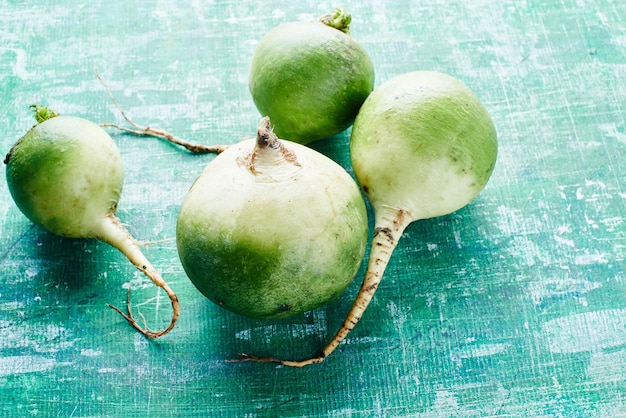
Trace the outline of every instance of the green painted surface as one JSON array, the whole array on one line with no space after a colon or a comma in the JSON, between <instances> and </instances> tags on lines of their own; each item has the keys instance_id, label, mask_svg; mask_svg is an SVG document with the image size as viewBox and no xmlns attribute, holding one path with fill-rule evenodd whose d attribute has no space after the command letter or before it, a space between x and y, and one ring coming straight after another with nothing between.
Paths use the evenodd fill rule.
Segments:
<instances>
[{"instance_id":1,"label":"green painted surface","mask_svg":"<svg viewBox=\"0 0 626 418\"><path fill-rule=\"evenodd\" d=\"M127 286L152 327L168 321L168 302L117 252L101 242L57 238L31 225L10 200L3 169L0 193L0 415L15 416L360 416L502 416L611 417L625 415L626 397L626 5L619 0L392 1L348 1L343 4L353 13L352 34L371 53L378 84L408 70L439 70L460 78L477 93L494 119L500 138L499 161L489 185L471 205L452 215L413 224L402 239L371 306L346 342L322 364L298 370L266 364L224 362L240 352L298 358L318 352L338 327L357 290L362 271L344 295L317 311L280 321L249 320L223 310L206 300L185 277L172 240L146 247L146 254L181 298L182 314L175 331L158 341L146 341L105 305L123 304ZM253 134L259 119L247 89L247 72L256 41L273 26L289 20L315 18L337 5L329 2L71 1L32 2L0 0L0 149L4 154L33 123L27 107L34 102L98 122L122 121L93 72L96 65L124 108L140 123L161 127L189 140L211 144L234 142ZM192 156L160 141L112 133L123 155L127 175L118 215L139 240L172 239L178 207L191 184L211 156ZM347 131L334 141L321 141L313 145L349 169Z\"/></svg>"}]
</instances>

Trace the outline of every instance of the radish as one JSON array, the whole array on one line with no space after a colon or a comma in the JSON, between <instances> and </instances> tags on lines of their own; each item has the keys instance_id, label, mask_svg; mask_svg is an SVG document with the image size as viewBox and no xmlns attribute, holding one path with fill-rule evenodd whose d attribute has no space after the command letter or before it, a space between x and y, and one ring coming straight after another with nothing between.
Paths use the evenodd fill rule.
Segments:
<instances>
[{"instance_id":1,"label":"radish","mask_svg":"<svg viewBox=\"0 0 626 418\"><path fill-rule=\"evenodd\" d=\"M7 182L11 196L22 213L35 224L56 235L74 238L95 238L103 241L118 249L143 273L156 285L164 290L170 298L173 312L169 325L161 331L152 331L141 325L134 318L131 310L129 289L126 314L116 307L108 306L118 312L136 329L148 338L157 338L169 332L175 325L180 311L178 298L139 249L138 243L130 234L115 215L122 189L124 174L121 156L117 147L108 134L96 124L81 118L69 116L59 116L45 107L33 106L35 110L35 118L40 122L16 142L5 158Z\"/></svg>"},{"instance_id":2,"label":"radish","mask_svg":"<svg viewBox=\"0 0 626 418\"><path fill-rule=\"evenodd\" d=\"M254 103L262 115L271 117L274 130L279 137L303 144L340 133L351 125L360 107L374 87L374 67L366 51L348 32L352 16L343 9L339 8L315 21L284 23L272 29L259 41L253 56L250 70L249 87Z\"/></svg>"},{"instance_id":3,"label":"radish","mask_svg":"<svg viewBox=\"0 0 626 418\"><path fill-rule=\"evenodd\" d=\"M320 153L300 144L279 140L270 128L269 117L261 120L256 139L244 140L227 148L210 162L193 184L181 206L176 229L176 239L180 260L187 275L200 292L216 304L236 313L255 318L280 318L315 309L339 295L354 278L361 264L367 243L368 227L365 202L355 181L341 166Z\"/></svg>"},{"instance_id":4,"label":"radish","mask_svg":"<svg viewBox=\"0 0 626 418\"><path fill-rule=\"evenodd\" d=\"M385 269L396 246L404 231L412 221L446 215L468 204L484 188L495 166L497 153L497 134L490 115L473 92L459 80L440 72L420 71L397 76L377 88L364 103L353 125L350 149L352 164L358 181L372 205L375 216L375 226L367 269L362 286L342 326L320 355L301 361L293 361L248 357L243 360L264 361L299 367L321 362L332 353L358 323L378 287Z\"/></svg>"}]
</instances>

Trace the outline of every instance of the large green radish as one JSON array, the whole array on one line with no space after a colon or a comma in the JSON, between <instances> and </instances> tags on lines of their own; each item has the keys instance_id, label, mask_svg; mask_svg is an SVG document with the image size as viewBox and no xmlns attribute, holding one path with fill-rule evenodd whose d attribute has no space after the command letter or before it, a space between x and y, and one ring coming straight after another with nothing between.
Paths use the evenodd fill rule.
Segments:
<instances>
[{"instance_id":1,"label":"large green radish","mask_svg":"<svg viewBox=\"0 0 626 418\"><path fill-rule=\"evenodd\" d=\"M350 16L344 9L336 9L333 13L323 16L318 21L285 23L272 29L259 41L252 60L249 79L249 87L254 102L262 115L270 117L275 131L280 138L304 144L342 132L351 125L360 107L374 87L374 67L366 51L349 33Z\"/></svg>"},{"instance_id":2,"label":"large green radish","mask_svg":"<svg viewBox=\"0 0 626 418\"><path fill-rule=\"evenodd\" d=\"M110 305L141 333L150 338L160 337L172 329L179 315L179 299L139 249L137 242L126 229L115 214L122 191L124 172L119 150L108 134L98 125L82 118L67 116L59 116L45 108L36 107L36 117L39 123L16 142L5 158L7 181L10 193L21 212L34 223L54 234L66 237L99 239L118 249L143 273L167 293L171 301L173 312L170 324L162 331L152 331L141 326L132 315L129 296L126 314Z\"/></svg>"},{"instance_id":3,"label":"large green radish","mask_svg":"<svg viewBox=\"0 0 626 418\"><path fill-rule=\"evenodd\" d=\"M269 118L264 117L259 127L257 137L230 146L211 161L193 184L181 206L177 222L176 239L181 262L189 278L202 294L220 306L242 315L258 318L274 318L285 317L317 308L339 295L354 278L362 262L367 242L368 226L365 202L355 181L341 166L320 153L300 144L279 140L270 128Z\"/></svg>"},{"instance_id":4,"label":"large green radish","mask_svg":"<svg viewBox=\"0 0 626 418\"><path fill-rule=\"evenodd\" d=\"M466 205L484 188L495 166L497 154L497 134L490 115L475 94L459 80L439 72L420 71L400 75L377 88L364 103L353 125L350 149L352 164L358 181L372 205L375 215L375 225L367 269L362 286L342 326L320 355L303 361L285 361L273 359L251 359L276 362L292 366L302 366L323 361L346 337L361 318L376 290L392 254L406 227L413 221L445 215L455 211Z\"/></svg>"}]
</instances>

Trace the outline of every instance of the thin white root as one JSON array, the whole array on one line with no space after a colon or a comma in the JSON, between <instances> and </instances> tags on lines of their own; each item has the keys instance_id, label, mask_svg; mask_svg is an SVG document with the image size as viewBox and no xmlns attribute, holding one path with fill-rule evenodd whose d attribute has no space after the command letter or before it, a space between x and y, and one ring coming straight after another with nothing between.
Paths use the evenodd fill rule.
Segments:
<instances>
[{"instance_id":1,"label":"thin white root","mask_svg":"<svg viewBox=\"0 0 626 418\"><path fill-rule=\"evenodd\" d=\"M108 304L109 307L117 312L123 317L138 331L148 338L155 339L165 335L173 329L178 319L180 312L180 304L177 296L143 254L134 239L114 214L110 213L101 224L100 232L98 238L116 248L121 252L145 275L158 287L164 290L170 299L172 308L172 316L170 322L166 328L160 331L153 331L149 329L143 316L139 314L143 323L143 326L137 322L132 312L130 293L130 287L128 291L126 306L126 314L120 309L112 305Z\"/></svg>"},{"instance_id":2,"label":"thin white root","mask_svg":"<svg viewBox=\"0 0 626 418\"><path fill-rule=\"evenodd\" d=\"M142 241L134 239L135 244L139 246L143 246L145 247L151 245L159 244L169 242L175 241L177 239L174 237L169 237L171 238L166 238L158 240L148 241Z\"/></svg>"},{"instance_id":3,"label":"thin white root","mask_svg":"<svg viewBox=\"0 0 626 418\"><path fill-rule=\"evenodd\" d=\"M179 316L179 312L180 310L177 296L165 285L164 289L172 301L173 315L169 325L164 329L160 331L153 331L148 328L146 320L142 313L138 312L142 322L143 322L143 326L139 324L132 313L131 300L130 296L131 292L130 288L128 289L126 307L126 314L119 308L111 304L107 304L108 307L114 310L129 322L135 329L148 338L155 339L160 337L166 334L172 330Z\"/></svg>"},{"instance_id":4,"label":"thin white root","mask_svg":"<svg viewBox=\"0 0 626 418\"><path fill-rule=\"evenodd\" d=\"M160 138L172 143L183 147L193 153L198 154L215 153L219 154L229 147L226 145L215 145L211 146L207 145L193 143L177 137L170 133L164 130L147 126L143 126L138 124L129 117L119 104L100 74L97 69L94 70L98 79L99 79L113 103L123 117L133 128L125 127L111 123L101 123L100 127L111 127L121 131L131 133L140 136L147 136Z\"/></svg>"},{"instance_id":5,"label":"thin white root","mask_svg":"<svg viewBox=\"0 0 626 418\"><path fill-rule=\"evenodd\" d=\"M227 360L227 362L251 362L274 363L291 367L303 367L312 364L317 364L322 362L325 358L325 356L314 357L305 360L299 361L282 360L270 357L258 357L250 355L243 353L239 353L240 357L237 359Z\"/></svg>"}]
</instances>

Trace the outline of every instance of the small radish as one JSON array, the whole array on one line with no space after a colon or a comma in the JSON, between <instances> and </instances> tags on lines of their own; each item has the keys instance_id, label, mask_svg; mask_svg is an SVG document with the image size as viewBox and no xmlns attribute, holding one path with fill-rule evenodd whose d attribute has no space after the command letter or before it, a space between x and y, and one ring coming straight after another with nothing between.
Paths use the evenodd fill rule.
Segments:
<instances>
[{"instance_id":1,"label":"small radish","mask_svg":"<svg viewBox=\"0 0 626 418\"><path fill-rule=\"evenodd\" d=\"M143 273L168 294L174 312L169 325L161 331L151 331L137 323L131 312L129 291L126 314L117 308L108 305L118 312L136 329L148 338L157 338L169 332L174 326L180 313L178 298L138 248L138 244L115 215L122 189L124 174L121 156L117 147L108 134L96 124L78 117L60 116L44 107L33 106L36 110L35 118L40 122L19 139L5 157L7 183L12 197L23 214L35 224L56 235L75 238L95 238L103 241L118 249Z\"/></svg>"},{"instance_id":2,"label":"small radish","mask_svg":"<svg viewBox=\"0 0 626 418\"><path fill-rule=\"evenodd\" d=\"M249 79L249 87L253 100L261 114L270 117L275 132L281 138L304 144L342 132L351 125L360 107L374 87L374 67L366 51L349 34L350 15L343 9L338 9L322 17L318 21L285 23L272 29L259 41L252 60Z\"/></svg>"},{"instance_id":3,"label":"small radish","mask_svg":"<svg viewBox=\"0 0 626 418\"><path fill-rule=\"evenodd\" d=\"M368 226L365 202L355 181L341 166L320 153L300 144L279 140L270 128L269 117L261 120L256 139L245 140L230 146L212 160L193 184L181 206L177 222L176 239L181 262L187 275L201 293L216 304L239 314L256 318L280 318L315 309L339 295L354 278L361 264L367 242Z\"/></svg>"},{"instance_id":4,"label":"small radish","mask_svg":"<svg viewBox=\"0 0 626 418\"><path fill-rule=\"evenodd\" d=\"M350 149L352 163L357 179L372 205L375 216L375 224L368 266L362 286L342 326L320 355L303 361L287 361L270 358L245 358L249 360L272 362L298 367L321 362L334 351L359 321L378 287L384 271L397 244L407 226L414 221L448 214L465 206L484 188L495 166L497 153L497 135L491 117L474 93L459 80L438 72L421 71L400 75L377 88L364 103L353 125Z\"/></svg>"}]
</instances>

